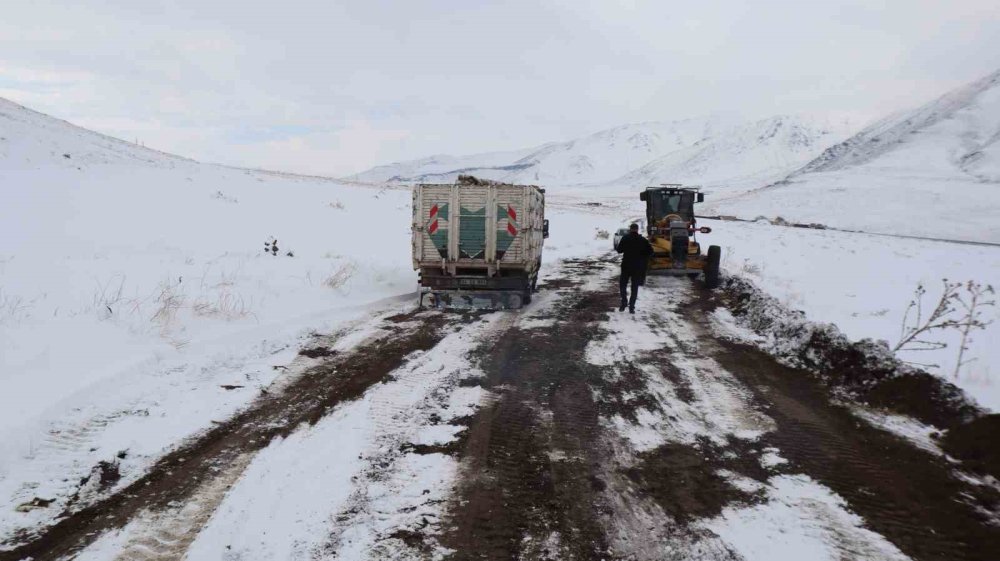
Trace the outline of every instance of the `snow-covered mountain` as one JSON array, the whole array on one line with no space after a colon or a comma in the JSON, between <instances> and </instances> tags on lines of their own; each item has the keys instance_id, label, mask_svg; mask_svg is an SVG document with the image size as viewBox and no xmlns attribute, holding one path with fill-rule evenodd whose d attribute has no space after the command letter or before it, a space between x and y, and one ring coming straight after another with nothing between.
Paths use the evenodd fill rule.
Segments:
<instances>
[{"instance_id":1,"label":"snow-covered mountain","mask_svg":"<svg viewBox=\"0 0 1000 561\"><path fill-rule=\"evenodd\" d=\"M793 175L839 171L859 167L887 157L885 164L901 163L889 157L900 153L922 151L927 158L911 158L902 162L908 169L915 165L925 169L936 169L945 173L957 171L983 181L1000 181L1000 169L997 158L1000 154L1000 70L981 79L951 92L915 110L890 116L874 124L847 140L828 149L818 157Z\"/></svg>"},{"instance_id":2,"label":"snow-covered mountain","mask_svg":"<svg viewBox=\"0 0 1000 561\"><path fill-rule=\"evenodd\" d=\"M733 126L715 135L702 139L687 147L671 152L629 173L617 181L630 185L645 185L673 182L713 186L720 190L734 190L757 187L784 175L828 146L850 133L851 125L849 121L820 121L800 117L778 116Z\"/></svg>"},{"instance_id":3,"label":"snow-covered mountain","mask_svg":"<svg viewBox=\"0 0 1000 561\"><path fill-rule=\"evenodd\" d=\"M853 132L850 122L824 121L795 116L780 116L757 121L745 122L715 116L677 121L651 122L625 125L566 142L549 143L539 147L510 152L478 154L459 158L441 156L377 167L350 178L370 182L449 182L462 173L513 182L542 184L548 186L624 184L631 187L660 182L698 183L734 187L756 187L782 177L819 154L822 150Z\"/></svg>"},{"instance_id":4,"label":"snow-covered mountain","mask_svg":"<svg viewBox=\"0 0 1000 561\"><path fill-rule=\"evenodd\" d=\"M712 206L723 213L744 216L766 215L868 231L1000 242L1000 70L947 94L916 109L885 118L843 142L833 146L779 183Z\"/></svg>"}]
</instances>

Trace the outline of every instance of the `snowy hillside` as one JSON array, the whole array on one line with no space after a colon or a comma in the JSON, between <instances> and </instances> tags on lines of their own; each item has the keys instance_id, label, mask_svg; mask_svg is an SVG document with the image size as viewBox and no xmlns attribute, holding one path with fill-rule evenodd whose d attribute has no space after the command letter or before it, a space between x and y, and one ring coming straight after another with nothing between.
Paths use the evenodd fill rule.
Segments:
<instances>
[{"instance_id":1,"label":"snowy hillside","mask_svg":"<svg viewBox=\"0 0 1000 561\"><path fill-rule=\"evenodd\" d=\"M0 97L0 167L3 171L30 169L77 169L94 164L139 164L145 166L168 167L189 166L196 163L187 159L143 147L85 129L34 111Z\"/></svg>"},{"instance_id":2,"label":"snowy hillside","mask_svg":"<svg viewBox=\"0 0 1000 561\"><path fill-rule=\"evenodd\" d=\"M138 470L174 443L246 404L282 372L270 367L293 356L305 329L331 326L367 313L366 303L411 291L414 283L406 244L387 244L374 253L370 245L346 244L342 240L355 239L361 224L350 216L396 217L380 229L391 238L408 236L409 193L350 188L328 181L287 177L202 164L111 139L0 99L0 183L4 190L0 221L0 361L0 501L19 504L24 493L61 495L62 486L113 449L130 450L124 468ZM0 527L5 535L37 519L7 508L0 510ZM278 255L264 253L264 242L278 238Z\"/></svg>"},{"instance_id":3,"label":"snowy hillside","mask_svg":"<svg viewBox=\"0 0 1000 561\"><path fill-rule=\"evenodd\" d=\"M949 93L917 109L882 120L842 143L835 145L782 182L713 207L721 213L747 217L779 215L792 221L815 222L856 230L980 241L1000 242L1000 133L1000 75L998 71L978 81Z\"/></svg>"},{"instance_id":4,"label":"snowy hillside","mask_svg":"<svg viewBox=\"0 0 1000 561\"><path fill-rule=\"evenodd\" d=\"M513 170L518 164L511 164L529 156L536 151L545 147L536 147L521 150L487 153L462 156L437 155L413 161L393 163L376 167L350 178L365 182L374 183L405 182L417 177L432 180L439 176L455 176L459 173L469 173L485 176L484 170L491 170L495 173Z\"/></svg>"},{"instance_id":5,"label":"snowy hillside","mask_svg":"<svg viewBox=\"0 0 1000 561\"><path fill-rule=\"evenodd\" d=\"M210 419L229 414L258 396L258 388L281 374L270 366L293 355L305 328L323 328L367 313L366 303L412 291L414 283L406 244L353 244L364 216L392 217L379 230L391 239L406 238L409 228L409 196L407 192L351 188L333 182L281 176L202 164L118 141L0 100L0 182L4 191L0 221L0 371L0 501L9 502L27 491L21 481L59 481L112 448L130 449L130 463L144 464L171 444L204 427ZM0 527L9 532L33 519L4 508L0 514ZM264 252L264 242L278 238L278 255ZM59 494L59 490L43 485L33 492ZM111 435L103 434L104 426L117 426ZM27 460L40 457L44 466Z\"/></svg>"},{"instance_id":6,"label":"snowy hillside","mask_svg":"<svg viewBox=\"0 0 1000 561\"><path fill-rule=\"evenodd\" d=\"M378 167L353 177L365 182L447 182L464 173L508 181L553 186L614 184L634 187L652 183L677 181L748 188L761 185L784 176L851 132L849 123L827 122L791 116L781 116L754 122L739 122L718 117L632 124L606 130L578 139L515 152L481 154L459 158L439 157Z\"/></svg>"},{"instance_id":7,"label":"snowy hillside","mask_svg":"<svg viewBox=\"0 0 1000 561\"><path fill-rule=\"evenodd\" d=\"M704 185L714 187L713 192L721 194L756 187L782 176L832 143L844 137L850 130L849 122L832 122L824 123L794 117L778 116L733 127L723 133L700 141L688 147L668 154L622 177L619 182L629 185L653 185L667 182Z\"/></svg>"}]
</instances>

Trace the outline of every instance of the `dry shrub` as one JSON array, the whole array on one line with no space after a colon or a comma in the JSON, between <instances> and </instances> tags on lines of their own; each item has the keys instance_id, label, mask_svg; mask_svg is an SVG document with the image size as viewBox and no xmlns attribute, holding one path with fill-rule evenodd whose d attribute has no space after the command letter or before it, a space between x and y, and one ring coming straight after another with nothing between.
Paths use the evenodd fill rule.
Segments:
<instances>
[{"instance_id":1,"label":"dry shrub","mask_svg":"<svg viewBox=\"0 0 1000 561\"><path fill-rule=\"evenodd\" d=\"M353 276L357 269L356 264L348 262L342 265L335 271L328 278L324 280L324 285L334 289L339 288L342 286Z\"/></svg>"},{"instance_id":2,"label":"dry shrub","mask_svg":"<svg viewBox=\"0 0 1000 561\"><path fill-rule=\"evenodd\" d=\"M745 259L744 262L740 268L740 273L747 275L761 276L762 271L762 267L759 265L750 261L749 259Z\"/></svg>"},{"instance_id":3,"label":"dry shrub","mask_svg":"<svg viewBox=\"0 0 1000 561\"><path fill-rule=\"evenodd\" d=\"M248 301L240 294L224 289L212 296L198 298L191 307L195 315L205 317L215 317L227 320L235 320L255 316L252 310L253 304L252 300Z\"/></svg>"},{"instance_id":4,"label":"dry shrub","mask_svg":"<svg viewBox=\"0 0 1000 561\"><path fill-rule=\"evenodd\" d=\"M113 316L120 305L124 303L124 290L126 279L125 275L114 275L106 283L99 283L92 297L92 309L96 310L101 316L101 319L107 319Z\"/></svg>"},{"instance_id":5,"label":"dry shrub","mask_svg":"<svg viewBox=\"0 0 1000 561\"><path fill-rule=\"evenodd\" d=\"M903 315L899 342L893 347L892 351L933 351L947 348L948 344L939 338L943 332L958 332L960 339L956 364L952 374L954 378L958 378L962 367L976 360L964 358L973 340L973 332L985 330L993 321L984 317L985 308L993 308L996 304L994 287L973 281L957 282L942 279L942 292L936 304L927 312L924 308L924 296L928 293L922 283L918 285ZM912 363L927 367L939 367L939 365Z\"/></svg>"},{"instance_id":6,"label":"dry shrub","mask_svg":"<svg viewBox=\"0 0 1000 561\"><path fill-rule=\"evenodd\" d=\"M179 283L176 285L169 281L164 281L159 286L154 301L155 310L150 319L151 322L160 325L162 331L168 330L175 321L179 310L184 306L185 296L179 287Z\"/></svg>"},{"instance_id":7,"label":"dry shrub","mask_svg":"<svg viewBox=\"0 0 1000 561\"><path fill-rule=\"evenodd\" d=\"M7 324L14 324L18 323L29 316L31 304L25 301L22 297L5 294L0 288L0 325Z\"/></svg>"}]
</instances>

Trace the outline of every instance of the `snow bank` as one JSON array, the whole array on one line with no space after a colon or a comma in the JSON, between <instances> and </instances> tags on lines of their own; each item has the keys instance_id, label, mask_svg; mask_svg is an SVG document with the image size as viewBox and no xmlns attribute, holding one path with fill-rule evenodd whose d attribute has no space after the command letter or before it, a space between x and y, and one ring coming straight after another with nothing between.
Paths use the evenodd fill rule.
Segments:
<instances>
[{"instance_id":1,"label":"snow bank","mask_svg":"<svg viewBox=\"0 0 1000 561\"><path fill-rule=\"evenodd\" d=\"M928 288L927 303L939 296L941 279L988 282L1000 278L1000 248L884 237L842 232L781 227L763 223L700 221L713 228L713 233L700 237L702 243L720 245L723 249L723 267L733 276L742 278L774 298L775 310L767 311L773 304L762 305L760 322L772 317L784 325L772 338L774 345L798 346L818 328L832 334L833 327L814 326L809 332L801 330L801 320L835 325L837 330L852 341L871 339L866 344L876 356L886 354L877 341L898 342L903 315L919 282ZM955 333L936 334L934 338L949 344L948 348L932 352L900 352L899 359L915 363L938 364L937 368L923 367L929 372L957 385L984 407L1000 411L999 347L986 343L1000 335L1000 321L974 336L969 356L976 359L953 377L958 341ZM986 319L1000 319L1000 309L986 309Z\"/></svg>"},{"instance_id":2,"label":"snow bank","mask_svg":"<svg viewBox=\"0 0 1000 561\"><path fill-rule=\"evenodd\" d=\"M982 413L960 389L946 381L915 369L896 358L884 343L868 339L852 342L833 325L809 322L802 312L787 309L774 298L765 294L746 279L730 276L723 279L722 294L736 318L736 325L751 329L757 336L751 341L788 363L820 374L833 388L876 405L915 417L926 423L942 427L952 427L974 419ZM726 314L717 314L713 317L722 324L729 323ZM730 331L740 337L739 331Z\"/></svg>"}]
</instances>

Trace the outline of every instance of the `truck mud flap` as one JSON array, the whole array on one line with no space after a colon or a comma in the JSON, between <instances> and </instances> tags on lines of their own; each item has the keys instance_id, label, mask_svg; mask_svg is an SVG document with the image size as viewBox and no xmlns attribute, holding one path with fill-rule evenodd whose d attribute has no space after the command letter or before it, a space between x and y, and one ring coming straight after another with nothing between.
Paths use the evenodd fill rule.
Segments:
<instances>
[{"instance_id":1,"label":"truck mud flap","mask_svg":"<svg viewBox=\"0 0 1000 561\"><path fill-rule=\"evenodd\" d=\"M420 293L419 306L442 309L520 309L526 304L524 293L509 291L431 291Z\"/></svg>"}]
</instances>

